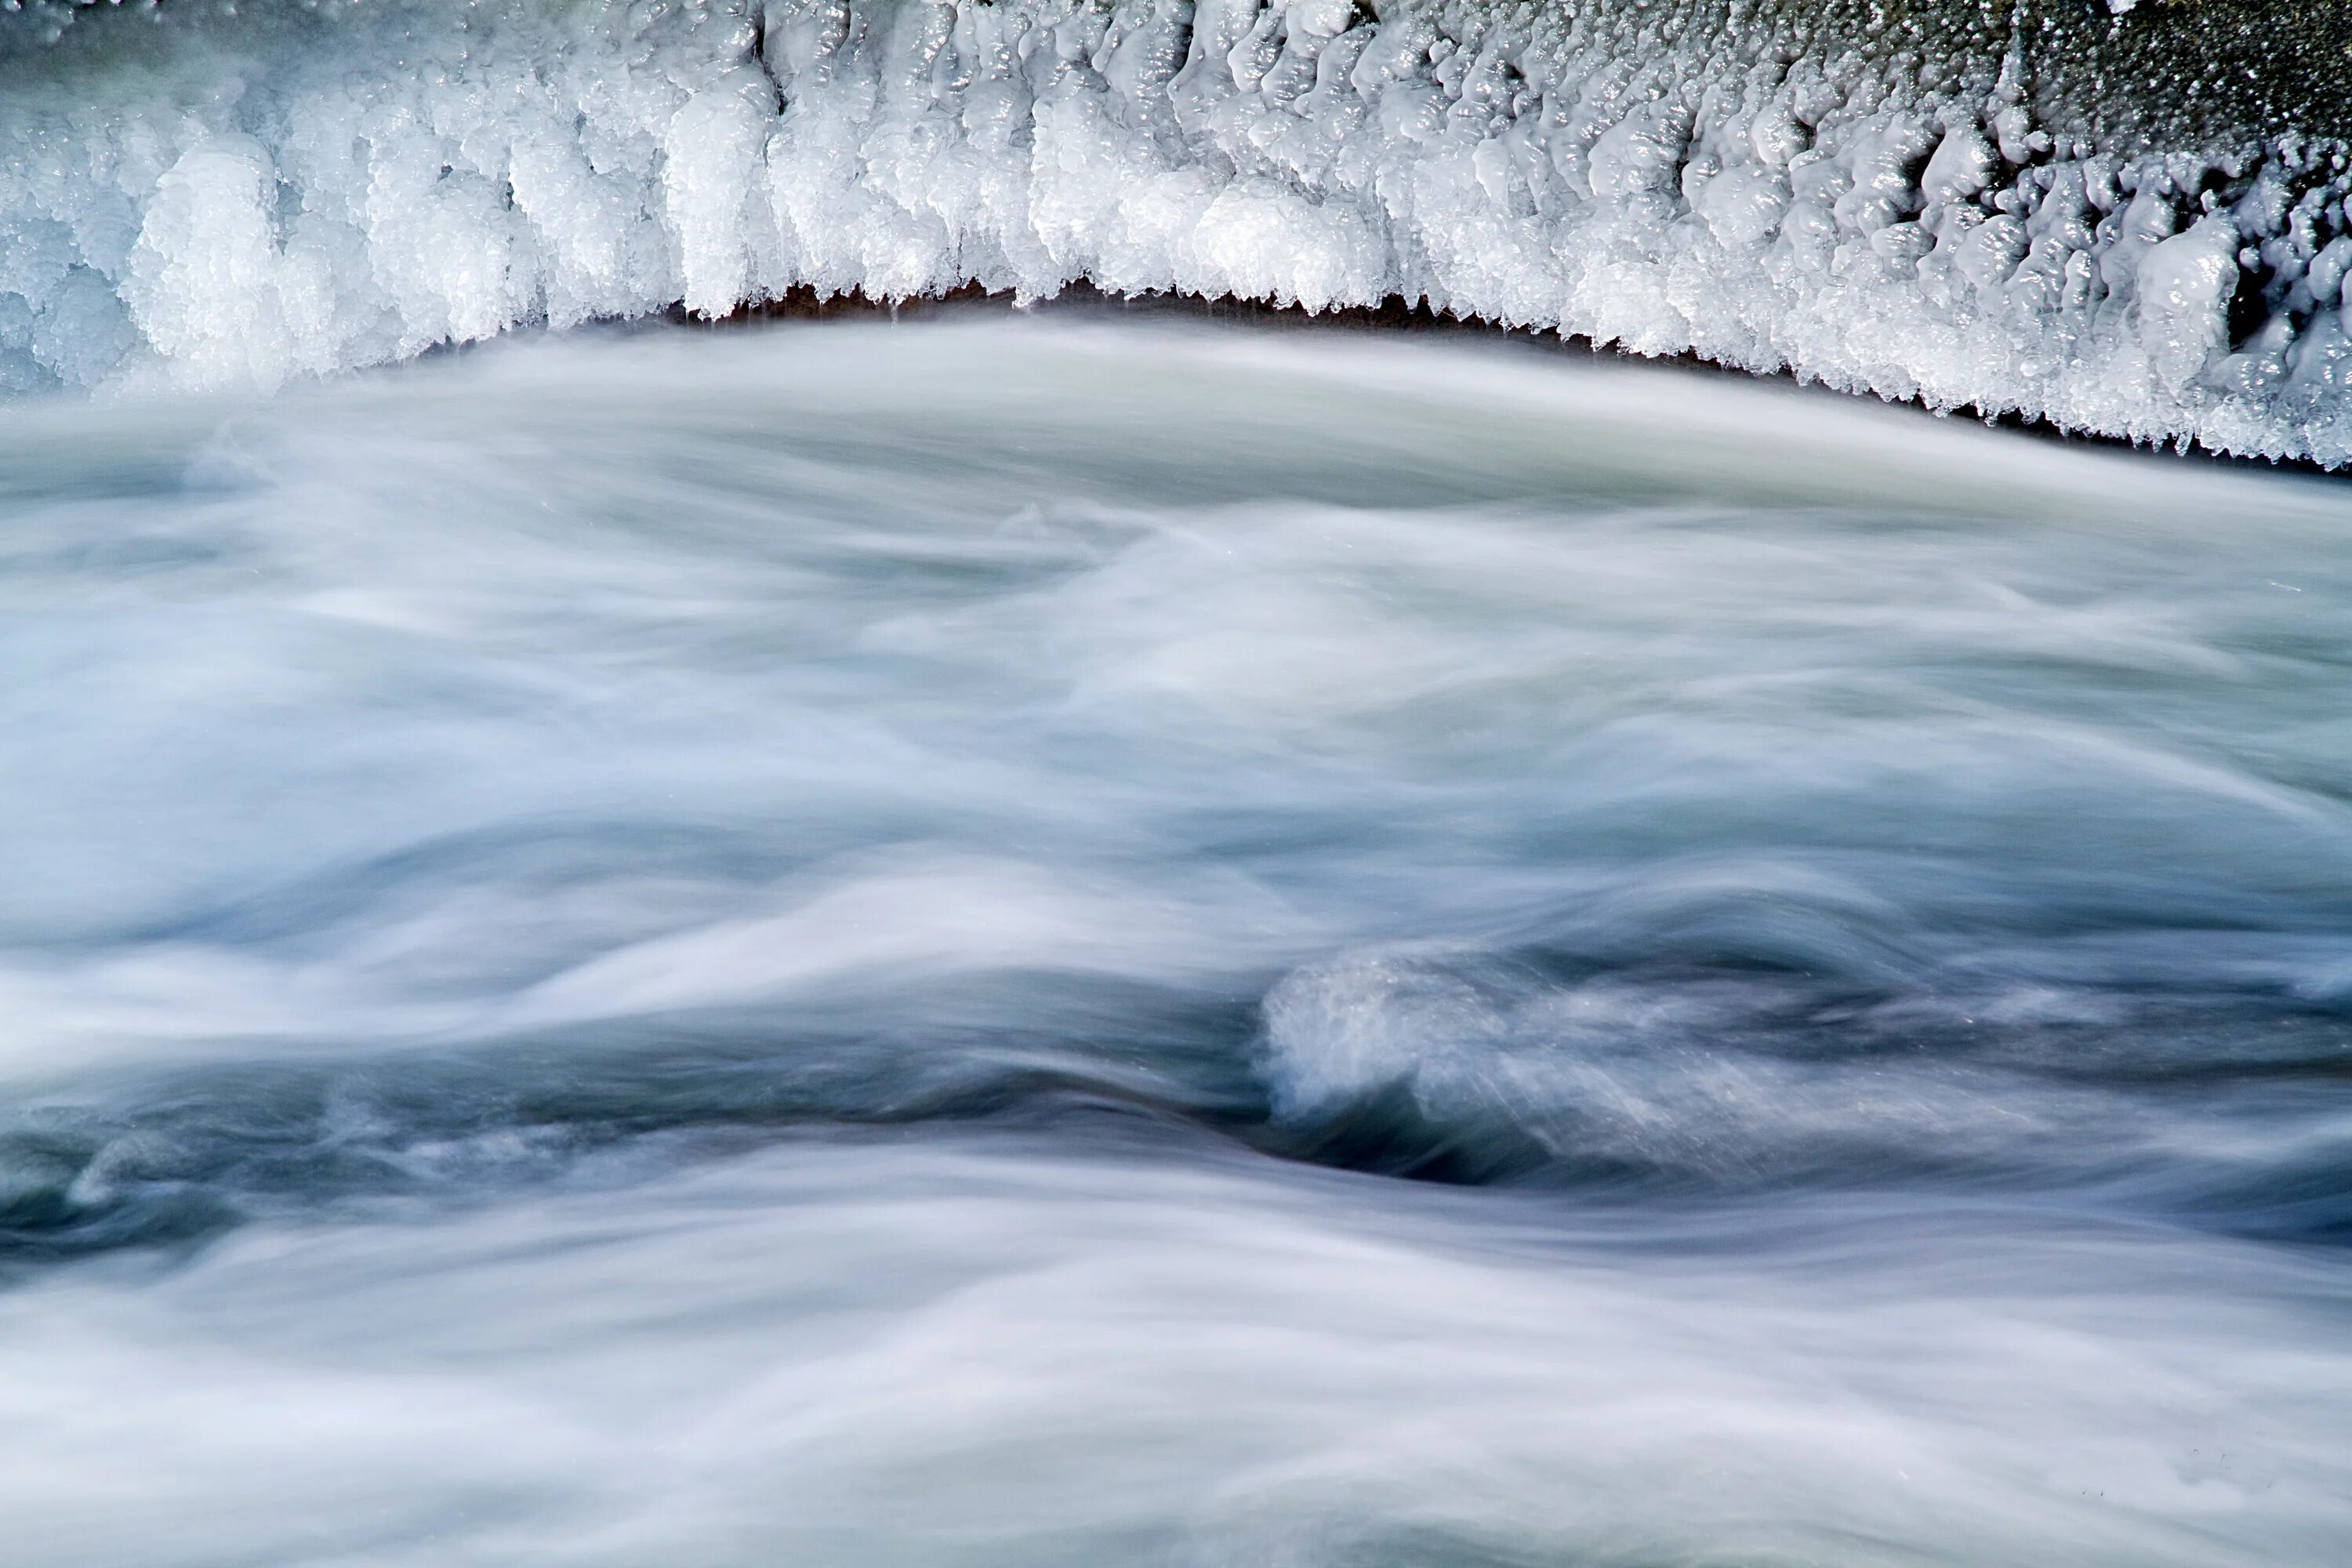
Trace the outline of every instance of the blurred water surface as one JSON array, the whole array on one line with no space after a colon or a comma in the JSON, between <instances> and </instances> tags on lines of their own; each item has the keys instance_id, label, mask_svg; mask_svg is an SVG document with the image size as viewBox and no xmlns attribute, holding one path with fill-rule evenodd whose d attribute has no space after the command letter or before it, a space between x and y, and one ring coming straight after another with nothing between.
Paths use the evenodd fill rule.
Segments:
<instances>
[{"instance_id":1,"label":"blurred water surface","mask_svg":"<svg viewBox=\"0 0 2352 1568\"><path fill-rule=\"evenodd\" d=\"M41 1563L1187 1564L2335 1563L2352 1531L2352 490L2323 481L2065 447L1779 388L1485 345L1073 321L1050 314L531 340L257 399L18 403L0 466L0 1518Z\"/></svg>"}]
</instances>

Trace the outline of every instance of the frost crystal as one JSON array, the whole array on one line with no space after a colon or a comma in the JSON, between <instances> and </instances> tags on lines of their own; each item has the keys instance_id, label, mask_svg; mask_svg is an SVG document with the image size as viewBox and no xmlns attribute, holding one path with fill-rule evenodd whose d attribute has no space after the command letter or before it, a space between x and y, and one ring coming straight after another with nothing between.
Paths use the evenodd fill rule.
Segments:
<instances>
[{"instance_id":1,"label":"frost crystal","mask_svg":"<svg viewBox=\"0 0 2352 1568\"><path fill-rule=\"evenodd\" d=\"M235 8L167 0L146 10L36 7L6 19L0 89L0 385L260 382L389 360L515 327L684 309L712 317L798 287L893 300L973 284L1041 299L1083 279L1106 290L1231 295L1318 310L1401 298L1447 312L1990 414L2014 412L2084 431L2338 464L2352 459L2352 331L2341 286L2352 247L2343 144L2252 109L2270 85L2201 61L2176 6L2108 22L2083 10L1931 12L1838 25L1766 0L1537 5L1234 0L718 1L703 4L406 0ZM2189 60L2147 90L2103 81L2149 58Z\"/></svg>"}]
</instances>

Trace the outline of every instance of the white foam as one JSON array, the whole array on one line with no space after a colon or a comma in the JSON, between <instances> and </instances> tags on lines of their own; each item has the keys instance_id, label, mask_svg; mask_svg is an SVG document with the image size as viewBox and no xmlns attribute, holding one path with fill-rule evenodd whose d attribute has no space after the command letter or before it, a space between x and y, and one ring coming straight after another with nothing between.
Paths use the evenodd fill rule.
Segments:
<instances>
[{"instance_id":1,"label":"white foam","mask_svg":"<svg viewBox=\"0 0 2352 1568\"><path fill-rule=\"evenodd\" d=\"M1829 1208L1726 1221L1713 1247L1682 1247L1654 1215L1590 1219L1276 1166L1133 1160L940 1136L786 1146L756 1158L436 1214L436 1224L262 1223L138 1289L102 1271L63 1272L0 1297L0 1500L26 1557L64 1568L301 1561L411 1568L665 1563L1308 1565L1357 1561L1590 1562L1746 1560L1834 1563L2058 1560L2105 1568L2333 1563L2344 1521L2342 1285L2311 1257L2152 1229L2126 1234Z\"/></svg>"},{"instance_id":2,"label":"white foam","mask_svg":"<svg viewBox=\"0 0 2352 1568\"><path fill-rule=\"evenodd\" d=\"M1105 289L1238 296L1318 310L1403 298L1486 321L1546 328L1951 407L2019 412L2088 431L2336 463L2352 458L2352 336L2341 320L2343 151L2297 141L2116 154L2035 126L2012 66L1987 91L1966 60L1782 59L1759 30L1661 29L1640 6L1548 12L1388 3L1376 22L1334 0L1139 0L868 6L827 0L582 6L389 0L330 14L277 8L247 19L171 7L0 60L0 384L260 382L380 362L513 328L684 308L712 316L802 287L896 300L974 284L1040 299L1085 279Z\"/></svg>"}]
</instances>

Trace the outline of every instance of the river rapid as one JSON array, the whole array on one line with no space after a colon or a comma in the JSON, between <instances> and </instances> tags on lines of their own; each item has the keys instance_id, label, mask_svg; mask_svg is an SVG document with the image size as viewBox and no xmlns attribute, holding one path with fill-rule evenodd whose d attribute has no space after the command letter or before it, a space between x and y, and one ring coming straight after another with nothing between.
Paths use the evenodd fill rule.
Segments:
<instances>
[{"instance_id":1,"label":"river rapid","mask_svg":"<svg viewBox=\"0 0 2352 1568\"><path fill-rule=\"evenodd\" d=\"M0 470L0 1509L14 1555L53 1568L594 1564L1412 1565L2335 1564L2352 1530L2352 493L2331 480L2060 444L1795 389L1503 342L984 310L914 318L541 335L289 389L19 401Z\"/></svg>"}]
</instances>

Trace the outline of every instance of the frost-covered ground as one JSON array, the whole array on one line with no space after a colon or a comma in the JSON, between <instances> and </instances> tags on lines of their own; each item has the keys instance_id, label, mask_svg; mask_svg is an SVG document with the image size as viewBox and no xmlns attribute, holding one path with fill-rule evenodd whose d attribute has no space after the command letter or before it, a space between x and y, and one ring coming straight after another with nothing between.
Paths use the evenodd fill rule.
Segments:
<instances>
[{"instance_id":1,"label":"frost-covered ground","mask_svg":"<svg viewBox=\"0 0 2352 1568\"><path fill-rule=\"evenodd\" d=\"M86 16L51 5L0 21L0 382L21 388L146 380L258 384L394 359L510 328L684 308L714 316L798 286L889 300L974 284L1037 299L1083 279L1108 291L1177 290L1323 308L1402 297L1456 313L1989 413L2017 411L2074 429L2335 463L2352 458L2352 353L2341 286L2352 252L2344 149L2307 103L2270 99L2234 10L2212 5L2209 49L2173 7L2092 21L2083 7L1790 6L1681 3L1520 5L1244 0L909 4L363 0L350 5L173 4ZM2284 19L2273 55L2324 50L2339 23Z\"/></svg>"}]
</instances>

